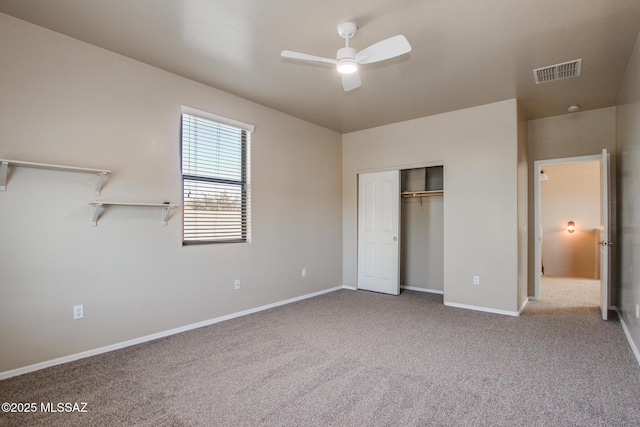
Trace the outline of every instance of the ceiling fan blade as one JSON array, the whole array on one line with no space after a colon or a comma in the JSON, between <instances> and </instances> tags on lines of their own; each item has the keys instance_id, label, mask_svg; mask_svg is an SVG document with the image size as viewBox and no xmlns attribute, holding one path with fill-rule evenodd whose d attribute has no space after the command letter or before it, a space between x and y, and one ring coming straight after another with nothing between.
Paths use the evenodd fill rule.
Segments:
<instances>
[{"instance_id":1,"label":"ceiling fan blade","mask_svg":"<svg viewBox=\"0 0 640 427\"><path fill-rule=\"evenodd\" d=\"M317 56L285 50L281 54L282 57L291 59L309 61L317 62L321 62L335 65L338 62L334 59L325 58Z\"/></svg>"},{"instance_id":2,"label":"ceiling fan blade","mask_svg":"<svg viewBox=\"0 0 640 427\"><path fill-rule=\"evenodd\" d=\"M355 89L361 86L361 80L358 72L353 72L355 73L342 74L342 83L344 91L347 92Z\"/></svg>"},{"instance_id":3,"label":"ceiling fan blade","mask_svg":"<svg viewBox=\"0 0 640 427\"><path fill-rule=\"evenodd\" d=\"M359 64L367 64L381 61L405 54L411 51L411 46L406 38L402 35L397 35L374 44L364 49L356 54L356 62Z\"/></svg>"}]
</instances>

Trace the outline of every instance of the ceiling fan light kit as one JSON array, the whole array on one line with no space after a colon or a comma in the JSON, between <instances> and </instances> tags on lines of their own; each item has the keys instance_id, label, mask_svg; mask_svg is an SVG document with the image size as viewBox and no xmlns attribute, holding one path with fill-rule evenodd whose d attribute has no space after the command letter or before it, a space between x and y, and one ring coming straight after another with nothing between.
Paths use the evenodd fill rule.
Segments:
<instances>
[{"instance_id":1,"label":"ceiling fan light kit","mask_svg":"<svg viewBox=\"0 0 640 427\"><path fill-rule=\"evenodd\" d=\"M351 22L348 22L338 25L338 33L345 41L345 47L338 50L335 60L286 50L281 53L282 57L291 59L325 63L335 64L337 70L342 76L342 83L344 91L348 91L353 90L361 86L361 82L358 72L358 66L382 61L396 57L407 53L411 51L411 46L407 40L403 35L399 35L383 40L368 47L358 52L353 48L349 46L349 40L356 35L357 28L356 24Z\"/></svg>"},{"instance_id":2,"label":"ceiling fan light kit","mask_svg":"<svg viewBox=\"0 0 640 427\"><path fill-rule=\"evenodd\" d=\"M339 49L337 56L337 71L343 74L347 74L351 73L356 72L358 68L355 57L356 53L355 49L350 47L346 47Z\"/></svg>"}]
</instances>

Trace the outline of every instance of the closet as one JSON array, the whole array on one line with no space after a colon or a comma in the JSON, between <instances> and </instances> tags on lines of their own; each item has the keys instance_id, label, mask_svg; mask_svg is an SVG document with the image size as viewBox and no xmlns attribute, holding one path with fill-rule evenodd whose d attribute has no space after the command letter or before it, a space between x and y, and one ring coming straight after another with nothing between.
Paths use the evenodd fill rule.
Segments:
<instances>
[{"instance_id":1,"label":"closet","mask_svg":"<svg viewBox=\"0 0 640 427\"><path fill-rule=\"evenodd\" d=\"M444 215L444 189L443 166L433 166L401 170L401 213L400 284L402 288L407 289L438 293L443 293L444 261L443 251L444 239L443 227Z\"/></svg>"}]
</instances>

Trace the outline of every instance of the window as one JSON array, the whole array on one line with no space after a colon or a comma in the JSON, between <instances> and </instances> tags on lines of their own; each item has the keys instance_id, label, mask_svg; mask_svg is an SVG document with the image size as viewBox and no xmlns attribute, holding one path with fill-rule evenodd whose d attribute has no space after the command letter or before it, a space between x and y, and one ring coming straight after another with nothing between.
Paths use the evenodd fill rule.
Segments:
<instances>
[{"instance_id":1,"label":"window","mask_svg":"<svg viewBox=\"0 0 640 427\"><path fill-rule=\"evenodd\" d=\"M249 200L249 139L253 126L201 112L195 114L185 107L182 116L181 140L182 152L183 204L183 244L223 242L244 242L249 240Z\"/></svg>"}]
</instances>

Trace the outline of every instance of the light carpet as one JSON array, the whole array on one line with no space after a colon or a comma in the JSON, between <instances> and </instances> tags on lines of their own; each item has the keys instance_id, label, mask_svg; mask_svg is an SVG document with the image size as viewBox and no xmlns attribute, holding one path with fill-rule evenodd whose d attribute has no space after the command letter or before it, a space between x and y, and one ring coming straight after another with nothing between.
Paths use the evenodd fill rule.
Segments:
<instances>
[{"instance_id":1,"label":"light carpet","mask_svg":"<svg viewBox=\"0 0 640 427\"><path fill-rule=\"evenodd\" d=\"M150 342L0 381L2 402L87 402L87 413L0 413L0 426L92 425L193 426L640 426L640 369L617 321L601 321L596 301L585 296L592 291L574 288L580 283L543 283L543 300L530 303L520 318L447 307L442 304L442 296L405 290L399 297L360 291L342 290Z\"/></svg>"}]
</instances>

